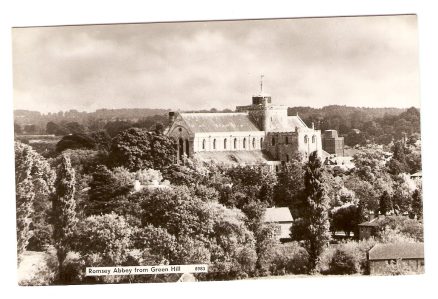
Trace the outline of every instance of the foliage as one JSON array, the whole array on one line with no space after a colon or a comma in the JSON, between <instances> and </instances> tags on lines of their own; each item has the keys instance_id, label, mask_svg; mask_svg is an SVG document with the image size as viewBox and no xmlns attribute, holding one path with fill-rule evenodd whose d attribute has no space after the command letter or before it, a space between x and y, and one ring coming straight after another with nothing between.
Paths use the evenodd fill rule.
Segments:
<instances>
[{"instance_id":1,"label":"foliage","mask_svg":"<svg viewBox=\"0 0 438 299\"><path fill-rule=\"evenodd\" d=\"M358 272L357 266L358 266L354 256L344 249L337 248L335 251L329 265L329 269L328 273L330 274L341 275L346 275L353 274Z\"/></svg>"},{"instance_id":2,"label":"foliage","mask_svg":"<svg viewBox=\"0 0 438 299\"><path fill-rule=\"evenodd\" d=\"M344 231L347 236L349 236L351 232L354 232L356 238L358 236L358 232L357 225L364 221L363 209L362 205L356 205L349 203L342 206L334 208L330 211L332 216L332 229L334 232L339 230Z\"/></svg>"},{"instance_id":3,"label":"foliage","mask_svg":"<svg viewBox=\"0 0 438 299\"><path fill-rule=\"evenodd\" d=\"M310 258L311 268L313 269L316 265L318 258L324 247L330 239L329 228L328 210L329 206L329 198L327 197L322 174L323 171L320 159L318 157L316 152L313 152L310 156L308 162L305 167L305 172L304 181L305 187L304 192L305 196L303 214L303 219L305 224L306 238L306 248Z\"/></svg>"},{"instance_id":4,"label":"foliage","mask_svg":"<svg viewBox=\"0 0 438 299\"><path fill-rule=\"evenodd\" d=\"M417 217L417 219L422 219L423 215L423 211L422 194L422 188L418 188L413 192L412 197L411 210L413 215Z\"/></svg>"},{"instance_id":5,"label":"foliage","mask_svg":"<svg viewBox=\"0 0 438 299\"><path fill-rule=\"evenodd\" d=\"M17 247L18 261L20 261L22 255L27 246L32 234L30 227L34 210L34 202L35 198L42 198L46 197L52 192L55 175L48 162L42 156L38 154L29 146L16 141L14 144L15 156L15 171L16 193L16 208L17 242Z\"/></svg>"},{"instance_id":6,"label":"foliage","mask_svg":"<svg viewBox=\"0 0 438 299\"><path fill-rule=\"evenodd\" d=\"M75 235L75 240L73 249L81 254L85 258L89 258L93 257L95 263L91 266L109 266L122 265L128 255L128 251L132 248L133 242L132 238L135 230L127 222L125 218L114 213L96 216L97 215L90 216L79 222Z\"/></svg>"},{"instance_id":7,"label":"foliage","mask_svg":"<svg viewBox=\"0 0 438 299\"><path fill-rule=\"evenodd\" d=\"M162 135L158 135L152 132L148 132L138 128L133 128L120 132L112 141L110 159L114 166L123 166L131 171L136 171L141 169L150 168L162 170L172 164L173 164L176 151L175 142L172 138Z\"/></svg>"},{"instance_id":8,"label":"foliage","mask_svg":"<svg viewBox=\"0 0 438 299\"><path fill-rule=\"evenodd\" d=\"M57 152L61 152L67 149L95 149L96 145L95 141L91 138L88 136L84 134L74 133L76 134L67 135L62 138L57 144L56 146L56 150Z\"/></svg>"},{"instance_id":9,"label":"foliage","mask_svg":"<svg viewBox=\"0 0 438 299\"><path fill-rule=\"evenodd\" d=\"M89 185L90 188L88 192L89 196L89 201L85 207L85 213L86 215L111 213L118 204L118 197L123 196L128 194L132 187L132 184L127 184L129 181L122 169L116 169L116 175L104 165L98 165L92 175L92 179Z\"/></svg>"},{"instance_id":10,"label":"foliage","mask_svg":"<svg viewBox=\"0 0 438 299\"><path fill-rule=\"evenodd\" d=\"M362 274L367 274L368 270L367 252L378 242L375 239L371 238L370 239L357 241L349 241L341 243L340 244L328 247L324 250L318 263L316 270L322 274L341 274L338 272L344 272L344 274L353 274L357 273Z\"/></svg>"},{"instance_id":11,"label":"foliage","mask_svg":"<svg viewBox=\"0 0 438 299\"><path fill-rule=\"evenodd\" d=\"M378 237L385 242L391 242L399 240L403 241L404 240L420 242L424 242L423 229L423 223L416 219L411 219L405 216L388 216L379 221L379 225L381 226L381 230L377 236Z\"/></svg>"},{"instance_id":12,"label":"foliage","mask_svg":"<svg viewBox=\"0 0 438 299\"><path fill-rule=\"evenodd\" d=\"M52 217L51 221L53 225L53 238L59 265L59 280L64 281L63 263L67 255L70 250L74 231L77 221L75 207L75 172L71 165L70 159L67 155L63 154L61 163L57 169L57 175L55 183L56 191L52 200Z\"/></svg>"},{"instance_id":13,"label":"foliage","mask_svg":"<svg viewBox=\"0 0 438 299\"><path fill-rule=\"evenodd\" d=\"M386 215L393 207L392 204L392 200L390 196L387 191L384 191L379 199L379 211L382 215Z\"/></svg>"},{"instance_id":14,"label":"foliage","mask_svg":"<svg viewBox=\"0 0 438 299\"><path fill-rule=\"evenodd\" d=\"M405 110L393 108L373 108L351 107L335 105L331 105L320 108L300 107L289 108L289 115L296 115L297 112L309 127L313 121L319 130L336 129L341 135L345 136L345 144L350 145L361 144L365 140L368 142L374 142L380 144L387 144L394 140L399 140L405 135L409 136L413 134L420 133L420 113L418 108L412 107ZM353 129L358 129L360 133L353 131Z\"/></svg>"},{"instance_id":15,"label":"foliage","mask_svg":"<svg viewBox=\"0 0 438 299\"><path fill-rule=\"evenodd\" d=\"M399 275L416 274L402 259L398 259L394 261L389 262L391 263L385 266L381 273L383 275L391 275L395 276Z\"/></svg>"},{"instance_id":16,"label":"foliage","mask_svg":"<svg viewBox=\"0 0 438 299\"><path fill-rule=\"evenodd\" d=\"M310 257L306 250L302 247L296 242L278 245L273 248L273 252L271 260L269 263L270 265L270 272L275 275L294 274L305 274L309 272L311 265Z\"/></svg>"},{"instance_id":17,"label":"foliage","mask_svg":"<svg viewBox=\"0 0 438 299\"><path fill-rule=\"evenodd\" d=\"M291 162L286 163L278 174L278 183L275 188L274 198L274 202L276 206L284 207L285 206L289 207L293 211L295 219L298 216L295 211L299 211L300 207L302 204L302 195L304 187L304 172L303 167L301 162L297 160L291 160Z\"/></svg>"},{"instance_id":18,"label":"foliage","mask_svg":"<svg viewBox=\"0 0 438 299\"><path fill-rule=\"evenodd\" d=\"M262 165L256 166L238 166L227 169L225 175L230 178L232 185L232 193L240 192L240 193L245 195L245 198L241 201L231 198L227 199L228 205L241 208L246 204L253 200L259 200L269 205L273 204L274 189L277 184L277 178L275 174L266 167Z\"/></svg>"},{"instance_id":19,"label":"foliage","mask_svg":"<svg viewBox=\"0 0 438 299\"><path fill-rule=\"evenodd\" d=\"M104 151L109 151L111 147L111 138L109 134L104 130L100 130L91 133L90 136L94 141L97 149Z\"/></svg>"}]
</instances>

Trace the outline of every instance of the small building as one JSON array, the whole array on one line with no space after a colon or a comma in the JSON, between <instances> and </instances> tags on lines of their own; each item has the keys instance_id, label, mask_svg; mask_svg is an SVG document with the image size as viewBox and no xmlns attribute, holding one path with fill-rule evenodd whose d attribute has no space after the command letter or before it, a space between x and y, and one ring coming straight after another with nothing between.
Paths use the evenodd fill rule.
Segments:
<instances>
[{"instance_id":1,"label":"small building","mask_svg":"<svg viewBox=\"0 0 438 299\"><path fill-rule=\"evenodd\" d=\"M334 155L338 157L343 157L344 155L344 137L340 137L338 136L338 132L335 130L325 130L322 136L322 149L328 153Z\"/></svg>"},{"instance_id":2,"label":"small building","mask_svg":"<svg viewBox=\"0 0 438 299\"><path fill-rule=\"evenodd\" d=\"M369 250L367 256L368 260L369 272L370 275L387 274L388 268L392 265L396 265L407 270L407 271L415 273L420 273L424 272L424 243L395 243L393 244L377 244Z\"/></svg>"},{"instance_id":3,"label":"small building","mask_svg":"<svg viewBox=\"0 0 438 299\"><path fill-rule=\"evenodd\" d=\"M291 240L290 231L293 222L293 218L290 211L288 207L273 207L271 208L267 208L264 217L264 223L273 223L279 225L279 229L276 236L279 240L283 242Z\"/></svg>"},{"instance_id":4,"label":"small building","mask_svg":"<svg viewBox=\"0 0 438 299\"><path fill-rule=\"evenodd\" d=\"M358 225L359 229L359 239L361 240L376 236L379 231L381 227L381 224L379 220L379 216L368 221L361 223Z\"/></svg>"}]
</instances>

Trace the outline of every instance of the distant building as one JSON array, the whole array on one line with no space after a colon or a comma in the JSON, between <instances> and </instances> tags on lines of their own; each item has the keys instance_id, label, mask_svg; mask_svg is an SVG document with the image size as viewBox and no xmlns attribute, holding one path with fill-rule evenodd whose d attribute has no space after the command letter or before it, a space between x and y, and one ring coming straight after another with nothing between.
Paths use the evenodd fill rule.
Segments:
<instances>
[{"instance_id":1,"label":"distant building","mask_svg":"<svg viewBox=\"0 0 438 299\"><path fill-rule=\"evenodd\" d=\"M358 224L359 230L359 239L361 240L376 236L381 230L387 222L385 219L388 216L382 215L375 216L374 214L370 214L369 216L369 220L362 223Z\"/></svg>"},{"instance_id":2,"label":"distant building","mask_svg":"<svg viewBox=\"0 0 438 299\"><path fill-rule=\"evenodd\" d=\"M335 130L325 130L322 136L322 149L328 153L334 155L338 157L343 157L344 155L344 137L339 137L337 131Z\"/></svg>"},{"instance_id":3,"label":"distant building","mask_svg":"<svg viewBox=\"0 0 438 299\"><path fill-rule=\"evenodd\" d=\"M170 128L165 132L177 141L178 153L178 161L184 155L189 157L196 156L202 159L209 159L231 164L257 164L264 162L275 164L275 162L288 162L298 152L305 161L312 152L316 151L319 157L322 158L321 132L313 127L308 127L299 116L288 116L286 106L272 105L270 96L262 92L252 97L252 105L236 107L236 112L228 113L183 113L169 112Z\"/></svg>"},{"instance_id":4,"label":"distant building","mask_svg":"<svg viewBox=\"0 0 438 299\"><path fill-rule=\"evenodd\" d=\"M416 273L420 273L424 271L424 243L398 243L394 244L377 244L369 250L367 256L370 275L381 274L385 274L389 266L398 264L408 270Z\"/></svg>"},{"instance_id":5,"label":"distant building","mask_svg":"<svg viewBox=\"0 0 438 299\"><path fill-rule=\"evenodd\" d=\"M279 225L279 230L275 236L281 241L287 241L291 239L290 235L291 231L290 230L292 226L293 222L293 218L290 211L288 207L274 207L270 208L267 208L264 217L263 221L266 223L273 223Z\"/></svg>"}]
</instances>

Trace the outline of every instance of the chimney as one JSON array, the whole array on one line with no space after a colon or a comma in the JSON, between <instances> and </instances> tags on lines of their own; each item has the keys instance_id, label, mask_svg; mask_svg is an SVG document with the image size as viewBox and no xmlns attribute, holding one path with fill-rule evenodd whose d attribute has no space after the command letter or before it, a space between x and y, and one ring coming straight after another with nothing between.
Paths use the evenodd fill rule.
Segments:
<instances>
[{"instance_id":1,"label":"chimney","mask_svg":"<svg viewBox=\"0 0 438 299\"><path fill-rule=\"evenodd\" d=\"M169 124L171 125L175 120L175 112L171 111L170 113L169 111Z\"/></svg>"}]
</instances>

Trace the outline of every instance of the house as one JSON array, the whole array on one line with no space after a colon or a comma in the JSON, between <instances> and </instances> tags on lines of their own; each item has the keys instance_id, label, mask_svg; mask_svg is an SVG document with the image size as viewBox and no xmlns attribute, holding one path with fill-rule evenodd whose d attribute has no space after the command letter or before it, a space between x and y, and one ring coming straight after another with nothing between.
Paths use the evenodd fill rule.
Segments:
<instances>
[{"instance_id":1,"label":"house","mask_svg":"<svg viewBox=\"0 0 438 299\"><path fill-rule=\"evenodd\" d=\"M388 267L397 266L409 272L418 273L424 272L424 243L396 243L392 244L377 244L369 250L367 256L370 275L387 274Z\"/></svg>"},{"instance_id":2,"label":"house","mask_svg":"<svg viewBox=\"0 0 438 299\"><path fill-rule=\"evenodd\" d=\"M359 229L359 239L361 240L376 236L379 231L381 227L381 224L378 217L377 217L368 221L361 223L358 225Z\"/></svg>"},{"instance_id":3,"label":"house","mask_svg":"<svg viewBox=\"0 0 438 299\"><path fill-rule=\"evenodd\" d=\"M313 125L309 128L298 115L294 116L288 115L286 106L272 104L271 97L262 91L260 93L252 97L252 104L244 106L236 106L236 112L224 113L185 113L169 112L169 119L170 127L166 131L166 135L175 139L177 146L177 157L179 162L184 154L188 157L196 156L202 160L215 160L225 164L270 164L279 167L276 163L287 162L298 152L305 161L312 152L316 151L319 157L322 157L321 131L315 129Z\"/></svg>"},{"instance_id":4,"label":"house","mask_svg":"<svg viewBox=\"0 0 438 299\"><path fill-rule=\"evenodd\" d=\"M275 236L282 242L291 240L290 234L290 230L292 226L293 220L290 210L286 207L273 207L271 208L267 208L264 217L263 222L267 223L271 223L278 224L279 228Z\"/></svg>"}]
</instances>

